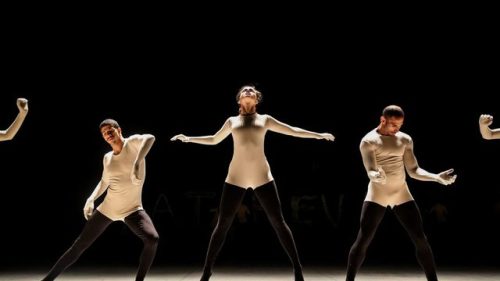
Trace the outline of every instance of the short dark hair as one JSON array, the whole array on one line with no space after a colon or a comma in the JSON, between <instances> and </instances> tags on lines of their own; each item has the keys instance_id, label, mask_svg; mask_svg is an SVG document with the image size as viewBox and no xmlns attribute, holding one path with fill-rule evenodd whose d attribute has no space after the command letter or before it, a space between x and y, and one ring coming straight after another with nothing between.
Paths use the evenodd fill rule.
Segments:
<instances>
[{"instance_id":1,"label":"short dark hair","mask_svg":"<svg viewBox=\"0 0 500 281\"><path fill-rule=\"evenodd\" d=\"M250 87L254 89L256 93L257 101L259 103L261 103L263 98L263 97L262 93L258 90L257 90L255 85L251 84L248 84L241 87L240 88L237 93L236 97L236 101L239 101L240 99L241 92L243 88Z\"/></svg>"},{"instance_id":2,"label":"short dark hair","mask_svg":"<svg viewBox=\"0 0 500 281\"><path fill-rule=\"evenodd\" d=\"M106 119L104 120L100 123L99 128L100 130L103 127L108 125L113 127L116 128L120 128L120 127L117 121L113 119Z\"/></svg>"},{"instance_id":3,"label":"short dark hair","mask_svg":"<svg viewBox=\"0 0 500 281\"><path fill-rule=\"evenodd\" d=\"M399 106L395 105L390 105L386 107L385 107L382 113L382 115L386 118L394 117L399 118L404 118L404 113L403 109Z\"/></svg>"}]
</instances>

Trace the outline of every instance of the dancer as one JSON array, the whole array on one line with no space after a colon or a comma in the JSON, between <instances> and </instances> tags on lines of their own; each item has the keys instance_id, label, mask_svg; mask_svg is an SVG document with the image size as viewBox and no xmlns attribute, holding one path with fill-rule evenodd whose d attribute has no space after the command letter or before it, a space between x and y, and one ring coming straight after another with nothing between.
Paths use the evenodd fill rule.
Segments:
<instances>
[{"instance_id":1,"label":"dancer","mask_svg":"<svg viewBox=\"0 0 500 281\"><path fill-rule=\"evenodd\" d=\"M479 124L480 132L483 138L487 140L498 139L500 139L500 128L492 129L488 128L493 122L493 116L491 115L485 114L481 114L479 120Z\"/></svg>"},{"instance_id":2,"label":"dancer","mask_svg":"<svg viewBox=\"0 0 500 281\"><path fill-rule=\"evenodd\" d=\"M295 281L303 280L302 268L292 234L288 226L284 220L275 182L264 152L264 141L265 135L268 130L297 137L323 139L330 141L334 141L334 135L327 133L317 133L290 126L277 120L269 115L257 113L256 108L262 99L262 94L254 86L248 85L242 87L237 94L236 99L239 105L239 115L228 118L220 130L212 136L189 137L182 134L174 136L171 140L180 140L184 142L189 142L208 145L215 145L225 139L228 135L232 134L234 145L234 152L223 188L219 209L218 221L212 234L207 253L201 281L209 280L217 256L223 244L226 234L243 199L247 188L253 188L256 196L267 215L294 267Z\"/></svg>"},{"instance_id":3,"label":"dancer","mask_svg":"<svg viewBox=\"0 0 500 281\"><path fill-rule=\"evenodd\" d=\"M99 126L103 139L111 146L112 150L104 155L102 178L86 202L83 212L87 221L80 235L69 249L63 254L43 280L46 281L53 280L68 267L76 261L80 256L102 233L113 221L122 221L142 240L144 244L135 281L143 281L154 259L159 237L152 221L142 206L141 194L146 173L145 166L145 158L155 140L154 136L149 134L133 135L127 138L123 138L121 127L114 119L105 119ZM102 203L94 211L94 201L107 190L107 194Z\"/></svg>"},{"instance_id":4,"label":"dancer","mask_svg":"<svg viewBox=\"0 0 500 281\"><path fill-rule=\"evenodd\" d=\"M28 110L28 100L24 98L18 98L17 101L17 105L19 112L17 116L10 126L5 130L0 130L0 141L3 141L12 140L17 133L23 123L26 116L27 116Z\"/></svg>"},{"instance_id":5,"label":"dancer","mask_svg":"<svg viewBox=\"0 0 500 281\"><path fill-rule=\"evenodd\" d=\"M391 105L384 108L378 127L366 134L361 141L360 148L364 165L370 180L366 197L362 207L359 232L356 240L352 246L349 254L346 280L353 281L365 257L367 249L374 236L378 226L384 215L387 207L390 207L411 238L415 246L417 259L425 272L428 281L438 280L432 251L424 233L420 212L407 186L405 169L412 178L423 181L435 181L444 185L452 184L456 180L456 175L452 175L453 169L436 174L430 173L419 167L413 151L413 141L409 135L399 131L404 122L404 112L399 106Z\"/></svg>"}]
</instances>

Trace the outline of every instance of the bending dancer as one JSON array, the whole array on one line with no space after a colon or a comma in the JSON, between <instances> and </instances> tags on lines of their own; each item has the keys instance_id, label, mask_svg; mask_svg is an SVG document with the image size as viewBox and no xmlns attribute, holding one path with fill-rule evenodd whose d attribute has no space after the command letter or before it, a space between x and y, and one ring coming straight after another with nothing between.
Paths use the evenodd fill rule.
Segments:
<instances>
[{"instance_id":1,"label":"bending dancer","mask_svg":"<svg viewBox=\"0 0 500 281\"><path fill-rule=\"evenodd\" d=\"M122 131L118 123L111 119L106 119L100 125L100 131L104 140L111 146L112 150L104 155L102 178L86 202L83 212L87 221L80 235L69 249L63 254L43 280L53 280L68 267L76 261L80 256L102 233L113 221L122 221L142 240L144 244L135 281L143 281L155 256L159 236L150 218L143 208L141 196L145 175L145 158L155 140L155 136L148 134L140 135L136 134L124 139ZM107 190L107 194L102 203L94 211L94 201Z\"/></svg>"},{"instance_id":2,"label":"bending dancer","mask_svg":"<svg viewBox=\"0 0 500 281\"><path fill-rule=\"evenodd\" d=\"M488 128L493 122L493 116L491 115L485 114L481 114L479 120L479 124L480 132L483 138L487 140L498 139L500 139L500 128L492 129Z\"/></svg>"},{"instance_id":3,"label":"bending dancer","mask_svg":"<svg viewBox=\"0 0 500 281\"><path fill-rule=\"evenodd\" d=\"M23 98L18 98L17 101L17 105L19 112L16 118L9 127L5 130L0 130L0 141L3 141L12 140L17 133L21 126L28 112L28 100Z\"/></svg>"},{"instance_id":4,"label":"bending dancer","mask_svg":"<svg viewBox=\"0 0 500 281\"><path fill-rule=\"evenodd\" d=\"M292 234L283 217L281 206L274 180L264 152L264 143L265 135L268 130L297 137L323 139L330 141L334 141L334 135L327 133L317 133L290 126L277 120L269 115L256 113L256 108L263 95L253 86L243 86L238 92L236 98L239 105L239 115L228 118L220 130L212 136L189 137L182 134L174 136L171 140L178 140L208 145L215 145L225 139L228 135L232 134L234 145L234 152L223 188L219 209L218 221L212 234L207 253L201 281L209 280L217 256L223 244L226 234L243 199L247 188L253 188L256 196L266 213L294 267L295 281L303 280L302 268Z\"/></svg>"},{"instance_id":5,"label":"bending dancer","mask_svg":"<svg viewBox=\"0 0 500 281\"><path fill-rule=\"evenodd\" d=\"M413 142L410 136L399 131L404 122L404 112L399 106L391 105L384 109L378 127L366 134L361 141L360 148L364 165L370 180L366 197L362 207L359 232L356 240L352 246L349 254L346 280L351 281L355 279L356 274L364 259L368 247L383 217L387 207L391 207L396 216L408 233L415 246L417 259L426 274L427 280L432 281L438 280L432 251L423 230L423 226L420 212L408 188L405 178L405 169L412 178L424 181L435 181L444 185L452 184L456 180L456 175L452 175L453 169L436 174L430 173L419 167L413 151Z\"/></svg>"}]
</instances>

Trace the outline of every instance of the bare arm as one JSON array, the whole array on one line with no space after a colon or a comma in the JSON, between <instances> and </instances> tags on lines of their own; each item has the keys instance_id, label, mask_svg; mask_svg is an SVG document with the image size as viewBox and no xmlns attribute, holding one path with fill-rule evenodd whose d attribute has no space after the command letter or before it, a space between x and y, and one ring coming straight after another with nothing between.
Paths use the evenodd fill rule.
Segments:
<instances>
[{"instance_id":1,"label":"bare arm","mask_svg":"<svg viewBox=\"0 0 500 281\"><path fill-rule=\"evenodd\" d=\"M219 143L227 137L231 132L231 122L229 118L228 118L218 132L217 131L214 135L202 136L192 137L186 136L182 134L177 135L171 138L171 141L180 140L183 142L189 142L207 145L215 145Z\"/></svg>"},{"instance_id":2,"label":"bare arm","mask_svg":"<svg viewBox=\"0 0 500 281\"><path fill-rule=\"evenodd\" d=\"M272 131L282 134L298 137L305 138L325 139L326 140L333 141L334 137L331 133L319 133L306 130L296 127L291 126L285 123L279 121L272 117L273 116L268 115L266 123L267 128Z\"/></svg>"},{"instance_id":3,"label":"bare arm","mask_svg":"<svg viewBox=\"0 0 500 281\"><path fill-rule=\"evenodd\" d=\"M366 141L361 141L360 147L360 151L362 156L363 162L365 168L369 179L374 182L379 183L385 184L386 180L386 175L382 168L377 166L374 147L373 145Z\"/></svg>"},{"instance_id":4,"label":"bare arm","mask_svg":"<svg viewBox=\"0 0 500 281\"><path fill-rule=\"evenodd\" d=\"M405 150L403 157L404 164L407 171L410 176L415 179L423 181L435 181L444 185L448 185L453 183L456 179L456 175L452 175L453 169L446 170L438 174L431 173L419 167L417 160L414 154L413 145L413 141L410 139L409 143L406 145Z\"/></svg>"},{"instance_id":5,"label":"bare arm","mask_svg":"<svg viewBox=\"0 0 500 281\"><path fill-rule=\"evenodd\" d=\"M0 130L0 141L5 141L13 139L15 135L16 135L22 124L28 112L28 102L26 99L22 98L18 98L17 101L17 106L19 110L19 112L17 116L11 125L5 130Z\"/></svg>"},{"instance_id":6,"label":"bare arm","mask_svg":"<svg viewBox=\"0 0 500 281\"><path fill-rule=\"evenodd\" d=\"M486 114L482 114L479 119L479 126L480 132L483 138L487 140L498 139L500 139L500 128L492 129L488 128L493 122L493 116Z\"/></svg>"}]
</instances>

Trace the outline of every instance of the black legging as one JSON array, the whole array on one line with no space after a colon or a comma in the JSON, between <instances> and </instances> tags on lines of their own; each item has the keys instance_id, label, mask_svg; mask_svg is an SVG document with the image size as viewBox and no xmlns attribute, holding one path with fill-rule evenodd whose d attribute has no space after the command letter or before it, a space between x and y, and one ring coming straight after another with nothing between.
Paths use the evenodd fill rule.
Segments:
<instances>
[{"instance_id":1,"label":"black legging","mask_svg":"<svg viewBox=\"0 0 500 281\"><path fill-rule=\"evenodd\" d=\"M436 268L432 251L423 230L423 225L420 212L414 200L395 206L393 210L396 216L408 233L415 246L417 259L424 271L428 281L437 281ZM376 203L365 201L362 208L359 233L355 242L351 248L349 255L346 280L350 281L354 280L357 272L363 262L368 247L374 236L378 226L385 214L386 208Z\"/></svg>"},{"instance_id":2,"label":"black legging","mask_svg":"<svg viewBox=\"0 0 500 281\"><path fill-rule=\"evenodd\" d=\"M224 183L221 201L219 208L218 220L212 234L207 253L204 269L204 274L201 280L208 280L217 256L224 242L227 233L232 223L236 213L241 204L245 194L246 189L228 183ZM282 245L289 257L295 270L296 280L302 280L302 269L293 237L291 232L284 219L281 208L281 204L279 199L275 182L272 181L256 188L254 192L259 202L263 208L274 229L277 234Z\"/></svg>"},{"instance_id":3,"label":"black legging","mask_svg":"<svg viewBox=\"0 0 500 281\"><path fill-rule=\"evenodd\" d=\"M96 210L85 225L80 235L69 249L63 254L50 271L43 281L49 281L53 280L67 268L75 262L80 256L103 232L113 221ZM140 263L136 277L136 281L143 281L154 259L158 242L159 236L149 216L144 210L140 210L133 213L126 217L124 221L129 228L145 243L140 258Z\"/></svg>"}]
</instances>

